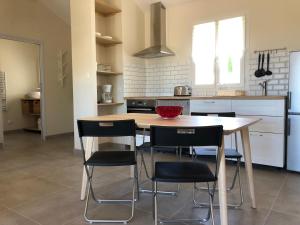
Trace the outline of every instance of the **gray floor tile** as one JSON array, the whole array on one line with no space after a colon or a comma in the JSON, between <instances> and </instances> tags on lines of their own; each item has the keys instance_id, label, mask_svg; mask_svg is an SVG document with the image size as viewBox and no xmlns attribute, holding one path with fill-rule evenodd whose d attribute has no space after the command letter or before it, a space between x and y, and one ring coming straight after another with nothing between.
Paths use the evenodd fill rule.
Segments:
<instances>
[{"instance_id":1,"label":"gray floor tile","mask_svg":"<svg viewBox=\"0 0 300 225\"><path fill-rule=\"evenodd\" d=\"M29 218L31 218L43 225L56 225L63 224L68 221L82 214L84 207L84 202L79 200L79 196L80 192L75 190L70 189L66 191L60 192L56 194L52 194L40 199L29 201L21 206L14 209L16 212Z\"/></svg>"},{"instance_id":2,"label":"gray floor tile","mask_svg":"<svg viewBox=\"0 0 300 225\"><path fill-rule=\"evenodd\" d=\"M289 215L282 213L272 211L270 215L267 220L265 225L299 225L300 223L300 217L291 215Z\"/></svg>"},{"instance_id":3,"label":"gray floor tile","mask_svg":"<svg viewBox=\"0 0 300 225\"><path fill-rule=\"evenodd\" d=\"M13 211L3 207L0 207L0 225L37 225L39 224L35 222L18 214Z\"/></svg>"},{"instance_id":4,"label":"gray floor tile","mask_svg":"<svg viewBox=\"0 0 300 225\"><path fill-rule=\"evenodd\" d=\"M35 134L22 132L18 132L7 135L4 149L0 151L0 225L72 225L87 224L82 217L84 204L79 198L81 186L82 166L81 154L74 154L73 147L73 135L66 135L49 138L46 142L42 143L39 136ZM241 171L245 197L245 202L241 209L228 211L229 225L291 225L300 224L300 212L299 208L300 200L300 175L287 173L281 170L267 169L254 169L255 186L256 190L257 209L251 209L247 181L244 167ZM100 198L116 198L129 199L131 195L132 179L129 178L129 169L124 167L106 168L95 169L94 186L96 192ZM177 197L167 196L159 196L159 213L161 218L195 217L204 215L206 211L193 208L192 203L192 184L183 184ZM130 224L139 225L143 224L147 225L153 224L152 213L152 196L148 194L141 194L140 199L136 204L136 214ZM124 218L130 214L130 209L128 205L117 206L111 205L103 207L90 202L90 217ZM173 160L177 158L173 155L158 153L154 156L158 160ZM238 201L238 190L236 186L232 193L228 193L228 201ZM228 186L232 178L235 167L229 163L227 168ZM176 190L176 185L162 184L159 189L166 190ZM199 199L207 201L207 193L200 193ZM219 224L219 210L215 209L216 224ZM148 170L150 168L149 153L145 153ZM142 171L141 181L145 179L145 172ZM144 187L151 188L151 183L146 183ZM219 199L216 193L215 203ZM212 169L215 164L209 163ZM184 161L190 159L183 157Z\"/></svg>"}]
</instances>

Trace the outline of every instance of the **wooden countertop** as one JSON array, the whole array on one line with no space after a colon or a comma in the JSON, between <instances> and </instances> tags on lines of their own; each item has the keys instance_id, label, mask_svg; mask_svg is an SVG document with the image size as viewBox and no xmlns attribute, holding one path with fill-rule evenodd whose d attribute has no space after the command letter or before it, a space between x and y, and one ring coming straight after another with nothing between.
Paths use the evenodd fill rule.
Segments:
<instances>
[{"instance_id":1,"label":"wooden countertop","mask_svg":"<svg viewBox=\"0 0 300 225\"><path fill-rule=\"evenodd\" d=\"M126 99L139 99L143 100L146 99L165 100L201 100L220 99L224 99L243 100L282 100L286 99L286 96L138 96L134 97L123 97Z\"/></svg>"},{"instance_id":2,"label":"wooden countertop","mask_svg":"<svg viewBox=\"0 0 300 225\"><path fill-rule=\"evenodd\" d=\"M254 118L241 118L233 117L235 118L225 117L201 116L193 116L181 115L176 118L172 119L164 119L159 116L160 115L154 114L127 113L129 114L118 114L101 116L85 117L78 120L99 121L108 121L123 120L134 119L136 123L139 128L150 128L151 125L158 126L168 126L185 127L208 126L222 125L224 130L224 134L227 135L240 130L244 128L252 125L260 121L260 119Z\"/></svg>"}]
</instances>

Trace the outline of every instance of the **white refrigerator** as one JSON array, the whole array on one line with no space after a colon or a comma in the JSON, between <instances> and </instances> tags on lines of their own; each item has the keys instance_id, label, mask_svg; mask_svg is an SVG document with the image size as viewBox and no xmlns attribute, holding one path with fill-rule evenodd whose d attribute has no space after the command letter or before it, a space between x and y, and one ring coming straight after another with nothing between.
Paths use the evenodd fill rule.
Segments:
<instances>
[{"instance_id":1,"label":"white refrigerator","mask_svg":"<svg viewBox=\"0 0 300 225\"><path fill-rule=\"evenodd\" d=\"M287 140L287 170L293 171L300 172L300 52L290 52L290 70L289 81L288 104L288 127L287 131L288 135Z\"/></svg>"}]
</instances>

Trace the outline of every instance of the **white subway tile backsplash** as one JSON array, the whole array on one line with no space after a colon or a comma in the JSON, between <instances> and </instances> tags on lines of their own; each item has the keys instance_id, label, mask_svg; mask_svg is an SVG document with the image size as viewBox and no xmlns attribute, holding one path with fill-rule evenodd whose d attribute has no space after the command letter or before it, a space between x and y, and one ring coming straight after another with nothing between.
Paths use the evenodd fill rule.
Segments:
<instances>
[{"instance_id":1,"label":"white subway tile backsplash","mask_svg":"<svg viewBox=\"0 0 300 225\"><path fill-rule=\"evenodd\" d=\"M285 74L274 74L273 77L275 79L283 79L287 78Z\"/></svg>"},{"instance_id":2,"label":"white subway tile backsplash","mask_svg":"<svg viewBox=\"0 0 300 225\"><path fill-rule=\"evenodd\" d=\"M187 85L191 83L189 77L190 70L191 66L190 64L174 63L156 63L158 64L150 63L152 64L130 65L126 65L124 73L125 87L125 96L144 95L148 96L155 95L162 96L166 96L173 95L173 90L174 86L181 85ZM137 88L139 87L129 85L129 83L133 83L139 86L143 85L143 88ZM135 68L137 67L141 68L137 71Z\"/></svg>"},{"instance_id":3,"label":"white subway tile backsplash","mask_svg":"<svg viewBox=\"0 0 300 225\"><path fill-rule=\"evenodd\" d=\"M289 67L288 69L289 61L289 56L288 51L279 51L271 54L270 61L270 69L274 75L257 78L254 75L255 70L252 68L257 68L258 64L257 60L258 54L253 54L250 56L251 60L249 60L249 65L248 76L246 76L246 86L247 94L252 95L262 95L261 89L258 85L261 81L265 80L269 80L268 83L268 95L286 95L288 88L288 79ZM265 61L265 70L266 68L266 59Z\"/></svg>"},{"instance_id":4,"label":"white subway tile backsplash","mask_svg":"<svg viewBox=\"0 0 300 225\"><path fill-rule=\"evenodd\" d=\"M286 66L286 64L281 62L279 63L270 64L271 67L280 68L282 68Z\"/></svg>"},{"instance_id":5,"label":"white subway tile backsplash","mask_svg":"<svg viewBox=\"0 0 300 225\"><path fill-rule=\"evenodd\" d=\"M289 68L285 67L286 68L281 68L279 69L280 73L289 73Z\"/></svg>"},{"instance_id":6,"label":"white subway tile backsplash","mask_svg":"<svg viewBox=\"0 0 300 225\"><path fill-rule=\"evenodd\" d=\"M173 95L173 90L174 86L183 85L191 85L194 78L192 74L193 68L193 63L147 63L145 64L130 64L125 66L124 71L124 76L125 96L164 96ZM247 63L247 71L245 77L245 85L238 89L245 89L248 95L262 95L262 89L258 84L264 80L268 80L268 95L286 95L288 88L289 56L287 51L280 51L271 54L270 62L270 69L273 73L273 75L259 78L255 78L254 74L258 66L257 54L251 54ZM216 94L216 88L212 87L213 88L194 87L193 91L193 95L211 96ZM266 68L266 58L265 60L265 70Z\"/></svg>"}]
</instances>

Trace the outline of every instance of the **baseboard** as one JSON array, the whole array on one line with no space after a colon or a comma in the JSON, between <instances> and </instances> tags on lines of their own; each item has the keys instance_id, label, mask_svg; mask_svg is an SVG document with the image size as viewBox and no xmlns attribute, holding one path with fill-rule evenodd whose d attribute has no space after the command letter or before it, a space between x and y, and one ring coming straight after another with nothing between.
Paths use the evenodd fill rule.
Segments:
<instances>
[{"instance_id":1,"label":"baseboard","mask_svg":"<svg viewBox=\"0 0 300 225\"><path fill-rule=\"evenodd\" d=\"M45 137L46 139L51 138L55 138L63 136L73 136L74 134L74 132L69 132L65 133L51 135L48 135Z\"/></svg>"},{"instance_id":2,"label":"baseboard","mask_svg":"<svg viewBox=\"0 0 300 225\"><path fill-rule=\"evenodd\" d=\"M4 135L7 134L12 134L17 133L24 132L24 129L17 129L15 130L8 130L4 131Z\"/></svg>"}]
</instances>

